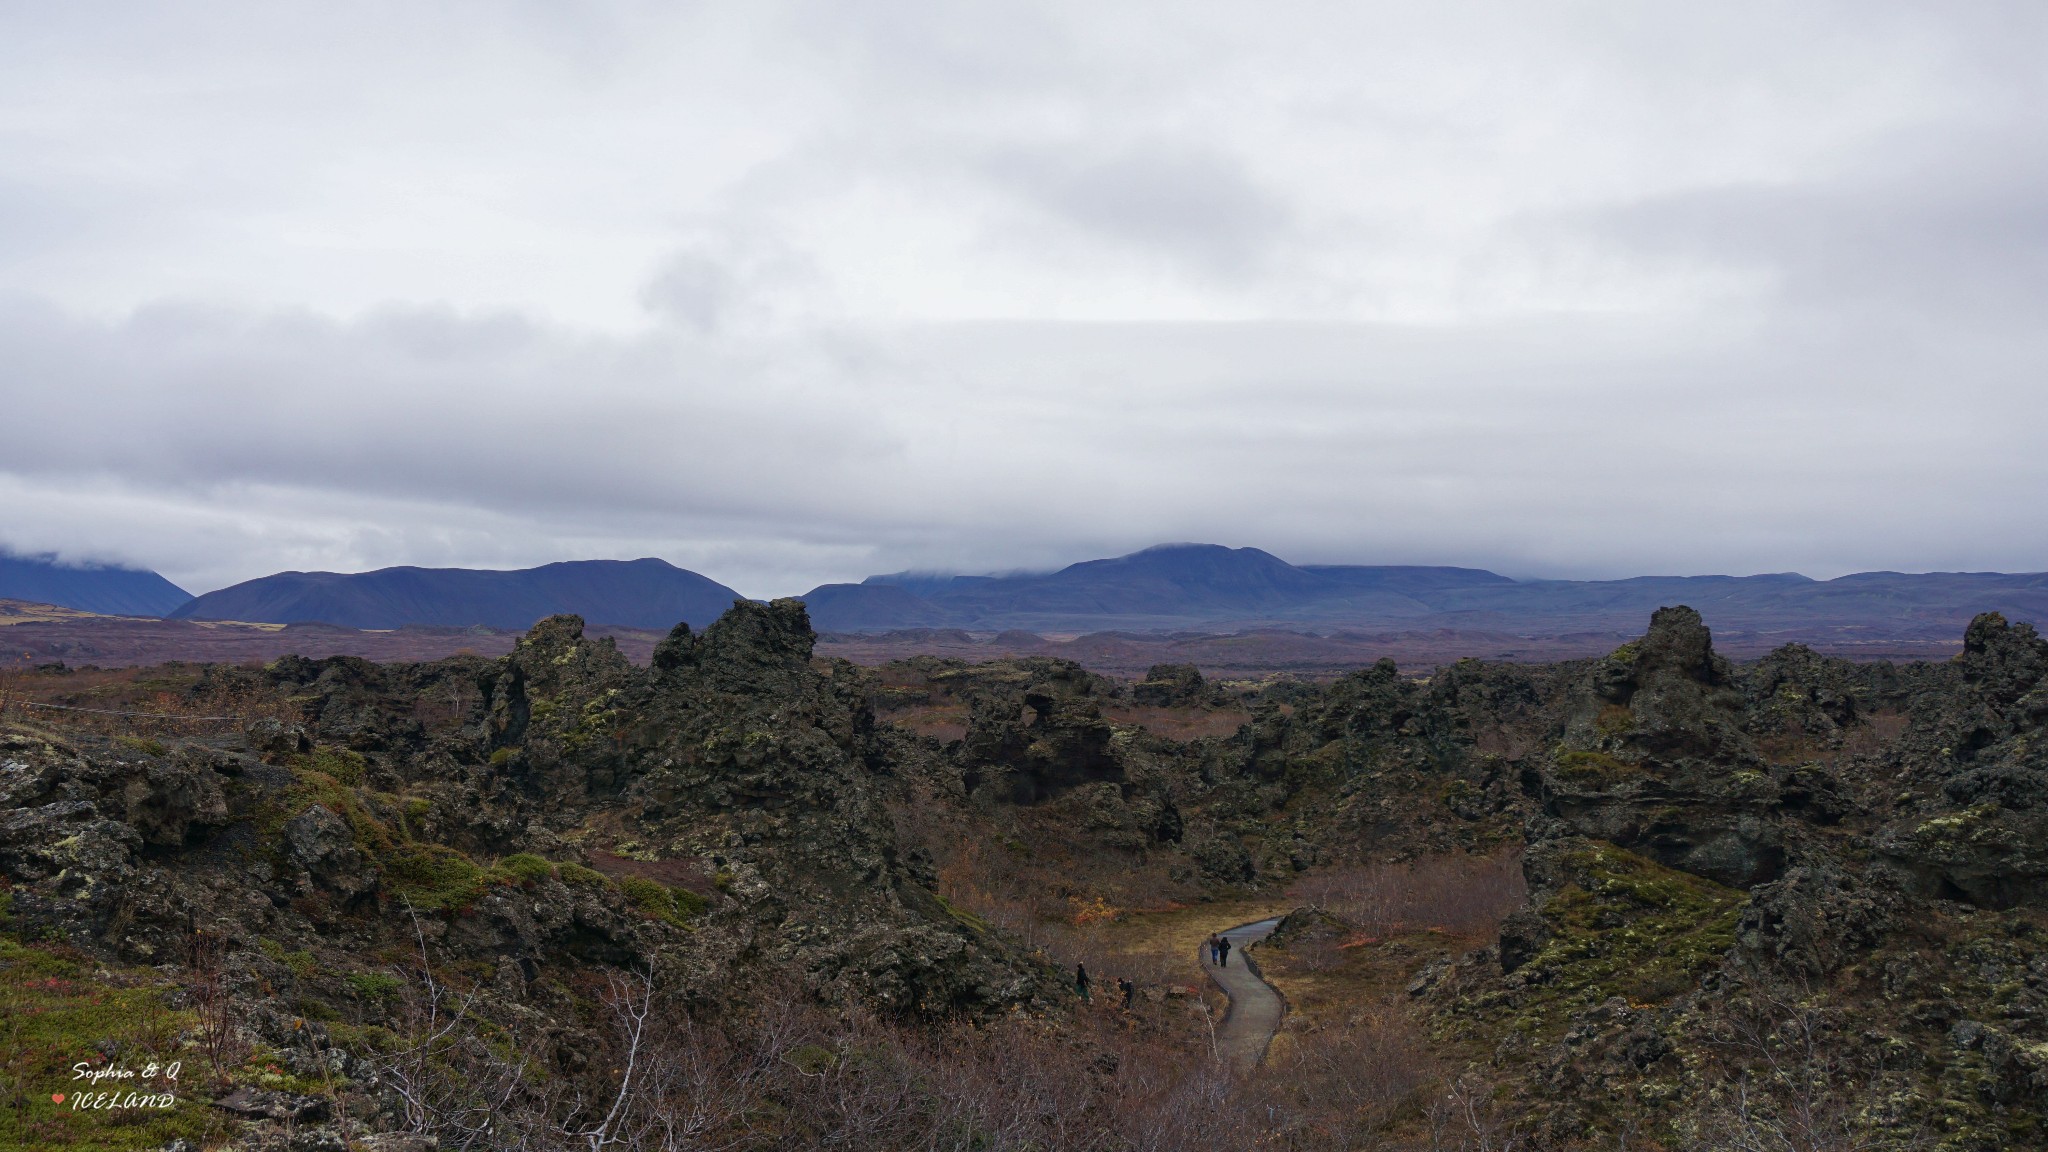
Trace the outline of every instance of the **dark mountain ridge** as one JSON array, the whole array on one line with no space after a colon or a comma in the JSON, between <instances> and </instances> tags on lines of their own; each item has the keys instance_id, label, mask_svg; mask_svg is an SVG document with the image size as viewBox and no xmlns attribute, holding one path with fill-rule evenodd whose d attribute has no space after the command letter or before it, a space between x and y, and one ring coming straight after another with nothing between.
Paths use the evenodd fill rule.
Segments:
<instances>
[{"instance_id":1,"label":"dark mountain ridge","mask_svg":"<svg viewBox=\"0 0 2048 1152\"><path fill-rule=\"evenodd\" d=\"M1976 611L1996 610L2021 619L2048 620L2048 574L1867 572L1818 581L1799 574L1648 576L1616 580L1517 580L1481 569L1413 565L1294 565L1258 548L1171 544L1046 572L975 576L903 572L817 587L804 597L821 631L851 636L926 629L1077 635L1093 633L1225 634L1278 629L1305 633L1452 634L1537 638L1624 633L1655 607L1674 602L1692 603L1726 636L1745 649L1797 640L1838 652L1925 651L1924 644L1949 644ZM552 613L574 613L606 626L664 630L680 619L699 624L713 619L740 594L724 585L658 560L568 562L517 572L403 567L360 574L287 571L190 599L159 575L122 569L66 568L42 559L0 558L0 596L120 615L293 624L320 622L362 629L487 626L516 631Z\"/></svg>"},{"instance_id":2,"label":"dark mountain ridge","mask_svg":"<svg viewBox=\"0 0 2048 1152\"><path fill-rule=\"evenodd\" d=\"M0 553L0 598L50 604L110 615L164 616L192 599L190 594L153 571L110 566L76 566L59 563L52 555L22 556Z\"/></svg>"},{"instance_id":3,"label":"dark mountain ridge","mask_svg":"<svg viewBox=\"0 0 2048 1152\"><path fill-rule=\"evenodd\" d=\"M1292 565L1260 549L1170 543L1121 557L1080 562L1051 573L974 577L907 573L870 577L860 585L833 585L824 610L813 609L825 629L854 632L919 627L1171 630L1213 624L1275 621L1411 619L1428 615L1433 607L1411 594L1417 590L1513 585L1508 578L1480 570L1442 567Z\"/></svg>"},{"instance_id":4,"label":"dark mountain ridge","mask_svg":"<svg viewBox=\"0 0 2048 1152\"><path fill-rule=\"evenodd\" d=\"M200 596L169 614L174 619L229 620L275 623L323 622L361 629L387 629L413 625L472 626L523 629L550 615L572 613L609 625L666 629L680 620L707 626L742 596L730 588L659 559L645 558L631 561L572 561L513 571L395 567L364 573L288 572L249 581Z\"/></svg>"},{"instance_id":5,"label":"dark mountain ridge","mask_svg":"<svg viewBox=\"0 0 2048 1152\"><path fill-rule=\"evenodd\" d=\"M1793 572L1742 576L1649 576L1607 581L1515 580L1484 570L1435 566L1292 565L1259 549L1176 543L1042 574L977 577L924 573L875 576L858 585L828 585L811 593L814 617L826 632L871 633L906 628L1020 629L1046 632L1232 630L1254 627L1405 629L1450 628L1528 635L1623 631L1656 607L1675 602L1694 603L1720 628L1749 634L1798 629L1810 635L1867 632L1872 639L1950 638L1979 610L1999 610L2027 619L2048 619L2048 574L1871 572L1820 581Z\"/></svg>"}]
</instances>

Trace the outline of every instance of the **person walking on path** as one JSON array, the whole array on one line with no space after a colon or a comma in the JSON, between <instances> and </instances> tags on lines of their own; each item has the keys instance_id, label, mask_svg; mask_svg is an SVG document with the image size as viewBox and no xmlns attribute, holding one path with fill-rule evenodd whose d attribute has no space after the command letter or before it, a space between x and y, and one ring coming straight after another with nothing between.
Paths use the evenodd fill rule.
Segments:
<instances>
[{"instance_id":1,"label":"person walking on path","mask_svg":"<svg viewBox=\"0 0 2048 1152\"><path fill-rule=\"evenodd\" d=\"M1075 985L1078 996L1086 1003L1092 1003L1090 988L1090 979L1084 963L1076 963Z\"/></svg>"},{"instance_id":2,"label":"person walking on path","mask_svg":"<svg viewBox=\"0 0 2048 1152\"><path fill-rule=\"evenodd\" d=\"M1231 947L1229 936L1218 936L1218 958L1217 962L1219 967L1228 967L1228 957Z\"/></svg>"},{"instance_id":3,"label":"person walking on path","mask_svg":"<svg viewBox=\"0 0 2048 1152\"><path fill-rule=\"evenodd\" d=\"M1277 992L1257 974L1248 958L1244 964L1223 967L1197 952L1205 975L1230 998L1230 1008L1214 1032L1215 1055L1237 1075L1248 1075L1258 1067L1285 1015L1285 1004ZM1277 917L1235 927L1218 935L1242 949L1268 936L1280 921Z\"/></svg>"},{"instance_id":4,"label":"person walking on path","mask_svg":"<svg viewBox=\"0 0 2048 1152\"><path fill-rule=\"evenodd\" d=\"M1221 953L1220 949L1221 939L1219 935L1213 934L1205 941L1211 964L1221 966Z\"/></svg>"},{"instance_id":5,"label":"person walking on path","mask_svg":"<svg viewBox=\"0 0 2048 1152\"><path fill-rule=\"evenodd\" d=\"M1122 994L1122 1010L1128 1012L1132 1009L1136 988L1135 984L1127 978L1119 976L1118 981L1119 990Z\"/></svg>"}]
</instances>

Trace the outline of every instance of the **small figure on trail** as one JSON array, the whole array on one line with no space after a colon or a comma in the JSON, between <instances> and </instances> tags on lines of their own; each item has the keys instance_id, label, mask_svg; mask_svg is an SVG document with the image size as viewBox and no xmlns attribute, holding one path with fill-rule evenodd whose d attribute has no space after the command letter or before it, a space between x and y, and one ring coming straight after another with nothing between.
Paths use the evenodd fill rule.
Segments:
<instances>
[{"instance_id":1,"label":"small figure on trail","mask_svg":"<svg viewBox=\"0 0 2048 1152\"><path fill-rule=\"evenodd\" d=\"M1075 985L1078 996L1085 1002L1092 1002L1090 987L1090 979L1084 963L1076 963Z\"/></svg>"},{"instance_id":2,"label":"small figure on trail","mask_svg":"<svg viewBox=\"0 0 2048 1152\"><path fill-rule=\"evenodd\" d=\"M1213 934L1206 940L1210 963L1214 965L1221 963L1221 939L1219 935Z\"/></svg>"},{"instance_id":3,"label":"small figure on trail","mask_svg":"<svg viewBox=\"0 0 2048 1152\"><path fill-rule=\"evenodd\" d=\"M1227 936L1219 936L1218 949L1218 967L1227 967L1228 957L1231 947L1231 942Z\"/></svg>"},{"instance_id":4,"label":"small figure on trail","mask_svg":"<svg viewBox=\"0 0 2048 1152\"><path fill-rule=\"evenodd\" d=\"M1122 1010L1127 1012L1132 1009L1136 988L1135 984L1127 978L1119 977L1117 983L1122 996Z\"/></svg>"}]
</instances>

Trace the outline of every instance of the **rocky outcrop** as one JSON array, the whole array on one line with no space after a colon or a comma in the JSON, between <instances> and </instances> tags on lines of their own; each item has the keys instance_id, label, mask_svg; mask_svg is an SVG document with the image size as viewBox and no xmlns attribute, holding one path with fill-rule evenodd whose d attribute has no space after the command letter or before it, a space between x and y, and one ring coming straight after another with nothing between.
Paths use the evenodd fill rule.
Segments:
<instances>
[{"instance_id":1,"label":"rocky outcrop","mask_svg":"<svg viewBox=\"0 0 2048 1152\"><path fill-rule=\"evenodd\" d=\"M1783 877L1754 889L1737 926L1737 938L1744 949L1784 969L1814 978L1834 974L1880 941L1895 927L1901 904L1896 895L1825 859L1789 870Z\"/></svg>"},{"instance_id":2,"label":"rocky outcrop","mask_svg":"<svg viewBox=\"0 0 2048 1152\"><path fill-rule=\"evenodd\" d=\"M283 824L283 854L292 864L301 869L317 884L346 898L356 897L372 889L377 880L367 869L363 854L355 846L355 834L347 821L327 807L316 803Z\"/></svg>"},{"instance_id":3,"label":"rocky outcrop","mask_svg":"<svg viewBox=\"0 0 2048 1152\"><path fill-rule=\"evenodd\" d=\"M1144 679L1131 687L1131 697L1136 703L1157 707L1202 707L1215 706L1227 702L1228 697L1206 681L1198 667L1192 664L1157 664L1149 669Z\"/></svg>"},{"instance_id":4,"label":"rocky outcrop","mask_svg":"<svg viewBox=\"0 0 2048 1152\"><path fill-rule=\"evenodd\" d=\"M1545 808L1578 833L1636 850L1670 866L1741 888L1780 876L1789 856L1782 818L1783 789L1743 728L1747 702L1728 661L1713 652L1709 631L1693 608L1660 608L1645 636L1593 665L1568 712L1560 742L1534 765L1532 781Z\"/></svg>"},{"instance_id":5,"label":"rocky outcrop","mask_svg":"<svg viewBox=\"0 0 2048 1152\"><path fill-rule=\"evenodd\" d=\"M1313 905L1294 908L1286 914L1263 941L1263 946L1284 950L1296 948L1305 944L1337 942L1348 938L1356 932L1352 925L1324 909Z\"/></svg>"},{"instance_id":6,"label":"rocky outcrop","mask_svg":"<svg viewBox=\"0 0 2048 1152\"><path fill-rule=\"evenodd\" d=\"M1064 661L1040 660L1022 665L1031 679L1015 690L992 685L972 697L963 751L970 793L986 788L992 796L1011 803L1028 804L1044 801L1077 787L1100 782L1124 783L1124 766L1113 747L1114 732L1101 713L1099 700L1092 691L1098 678Z\"/></svg>"},{"instance_id":7,"label":"rocky outcrop","mask_svg":"<svg viewBox=\"0 0 2048 1152\"><path fill-rule=\"evenodd\" d=\"M655 669L637 670L572 617L542 621L505 660L380 667L357 660L281 661L265 672L209 671L208 689L255 674L304 701L306 725L251 724L241 751L182 742L159 756L111 744L77 749L16 732L0 740L0 864L15 884L17 917L119 928L138 954L175 954L191 923L219 922L232 940L405 937L409 908L444 947L544 964L552 957L665 968L708 982L752 954L811 975L817 994L907 1012L993 1011L1039 994L1043 976L929 894L930 875L901 862L876 780L883 753L858 675L850 666L813 667L810 627L799 602L742 603L702 634L679 628ZM178 866L149 880L164 893L154 919L134 899L157 855ZM566 883L555 871L574 865L589 883ZM509 872L491 866L496 856L530 861ZM534 895L508 902L506 884L524 884ZM668 925L699 917L690 940Z\"/></svg>"},{"instance_id":8,"label":"rocky outcrop","mask_svg":"<svg viewBox=\"0 0 2048 1152\"><path fill-rule=\"evenodd\" d=\"M1130 688L1051 659L864 669L817 657L802 604L741 602L708 629L677 628L640 669L569 616L541 622L508 657L383 666L343 658L204 672L204 691L274 701L277 717L215 739L121 740L0 728L0 857L8 932L21 941L63 940L90 964L179 967L207 940L255 1038L295 1081L220 1096L221 1110L275 1131L339 1132L299 1110L331 1072L374 1128L401 1122L360 1040L404 1027L417 957L427 957L488 1026L531 1042L535 1069L574 1079L601 1048L602 971L647 973L682 1006L854 1005L906 1025L1012 1017L1055 1033L1063 1026L1058 974L940 886L999 921L1018 908L1078 925L1219 894L1283 892L1301 871L1519 848L1530 896L1492 939L1413 935L1373 960L1438 953L1392 985L1454 1052L1490 1052L1500 1100L1542 1115L1528 1130L1561 1147L1631 1128L1693 1141L1720 1085L1741 1082L1744 1038L1802 1035L1874 1086L1856 1124L1941 1123L1956 1148L2010 1145L2037 1131L2048 990L2038 908L2048 901L2048 646L2028 627L1981 616L1952 664L1853 665L1792 647L1743 670L1720 658L1697 612L1662 609L1643 638L1603 659L1542 668L1464 662L1421 679L1387 661L1331 682L1232 686L1227 722L1175 741L1137 726L1156 707L1213 717L1219 689L1190 668L1163 667ZM1313 908L1287 916L1268 945L1316 963L1351 963L1349 926ZM923 726L879 724L873 703L882 687Z\"/></svg>"},{"instance_id":9,"label":"rocky outcrop","mask_svg":"<svg viewBox=\"0 0 2048 1152\"><path fill-rule=\"evenodd\" d=\"M1952 666L1959 682L1951 692L1924 692L1914 703L1912 723L1893 755L1897 778L1911 786L1904 795L1914 800L1877 835L1876 851L1917 894L1955 899L1990 908L2048 904L2048 740L2048 646L2029 624L2012 625L1995 612L1976 617L1966 634L1964 650Z\"/></svg>"}]
</instances>

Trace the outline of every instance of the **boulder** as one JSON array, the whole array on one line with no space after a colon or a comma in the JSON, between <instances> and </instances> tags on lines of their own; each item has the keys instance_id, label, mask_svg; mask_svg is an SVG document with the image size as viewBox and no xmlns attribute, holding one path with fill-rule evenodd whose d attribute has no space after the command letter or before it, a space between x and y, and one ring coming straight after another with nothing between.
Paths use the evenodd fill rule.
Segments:
<instances>
[{"instance_id":1,"label":"boulder","mask_svg":"<svg viewBox=\"0 0 2048 1152\"><path fill-rule=\"evenodd\" d=\"M1878 941L1892 928L1899 907L1897 897L1828 862L1791 868L1783 877L1754 889L1737 925L1737 939L1745 950L1812 977L1831 975Z\"/></svg>"},{"instance_id":2,"label":"boulder","mask_svg":"<svg viewBox=\"0 0 2048 1152\"><path fill-rule=\"evenodd\" d=\"M256 1088L245 1085L214 1101L212 1106L245 1118L297 1123L316 1123L328 1118L330 1105L325 1098Z\"/></svg>"},{"instance_id":3,"label":"boulder","mask_svg":"<svg viewBox=\"0 0 2048 1152\"><path fill-rule=\"evenodd\" d=\"M1132 687L1132 698L1139 704L1160 707L1202 707L1216 704L1221 694L1209 685L1196 665L1190 664L1156 664L1149 669L1144 679Z\"/></svg>"},{"instance_id":4,"label":"boulder","mask_svg":"<svg viewBox=\"0 0 2048 1152\"><path fill-rule=\"evenodd\" d=\"M285 855L322 887L346 896L358 895L375 887L376 877L366 867L362 854L355 845L353 831L346 820L325 806L314 804L286 822L283 829Z\"/></svg>"},{"instance_id":5,"label":"boulder","mask_svg":"<svg viewBox=\"0 0 2048 1152\"><path fill-rule=\"evenodd\" d=\"M296 724L288 724L272 718L259 718L245 726L243 734L252 751L265 757L283 757L312 751L313 742L304 727Z\"/></svg>"},{"instance_id":6,"label":"boulder","mask_svg":"<svg viewBox=\"0 0 2048 1152\"><path fill-rule=\"evenodd\" d=\"M225 824L230 813L216 772L199 757L183 753L169 760L151 758L118 789L118 808L124 820L152 846L173 847L184 844L193 834Z\"/></svg>"}]
</instances>

